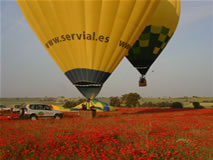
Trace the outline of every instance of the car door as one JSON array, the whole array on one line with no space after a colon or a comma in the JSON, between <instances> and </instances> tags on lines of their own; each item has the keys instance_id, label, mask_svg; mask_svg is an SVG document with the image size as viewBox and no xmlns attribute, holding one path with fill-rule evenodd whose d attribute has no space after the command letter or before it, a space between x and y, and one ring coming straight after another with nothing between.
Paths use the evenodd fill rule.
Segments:
<instances>
[{"instance_id":1,"label":"car door","mask_svg":"<svg viewBox=\"0 0 213 160\"><path fill-rule=\"evenodd\" d=\"M49 105L44 105L45 112L45 116L46 115L50 117L54 116L54 114L51 108L52 107L47 106Z\"/></svg>"},{"instance_id":2,"label":"car door","mask_svg":"<svg viewBox=\"0 0 213 160\"><path fill-rule=\"evenodd\" d=\"M46 116L45 115L45 111L43 105L37 104L39 105L36 105L37 116L40 117Z\"/></svg>"}]
</instances>

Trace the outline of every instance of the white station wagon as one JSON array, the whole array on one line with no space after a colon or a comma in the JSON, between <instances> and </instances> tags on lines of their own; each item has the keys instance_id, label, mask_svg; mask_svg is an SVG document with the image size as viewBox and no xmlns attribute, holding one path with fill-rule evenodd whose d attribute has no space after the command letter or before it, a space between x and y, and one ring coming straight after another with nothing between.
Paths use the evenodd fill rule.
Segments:
<instances>
[{"instance_id":1,"label":"white station wagon","mask_svg":"<svg viewBox=\"0 0 213 160\"><path fill-rule=\"evenodd\" d=\"M63 117L63 113L62 112L57 110L53 110L49 105L45 104L26 104L24 105L23 105L21 109L20 116L22 118L30 118L32 120L40 119L49 118L61 119Z\"/></svg>"}]
</instances>

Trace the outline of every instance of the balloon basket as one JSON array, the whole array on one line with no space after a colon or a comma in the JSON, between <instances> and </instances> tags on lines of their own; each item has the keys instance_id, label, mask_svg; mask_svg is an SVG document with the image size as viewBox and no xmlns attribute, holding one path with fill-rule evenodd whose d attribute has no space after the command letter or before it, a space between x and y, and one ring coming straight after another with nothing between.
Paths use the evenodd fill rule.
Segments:
<instances>
[{"instance_id":1,"label":"balloon basket","mask_svg":"<svg viewBox=\"0 0 213 160\"><path fill-rule=\"evenodd\" d=\"M96 110L80 110L79 112L79 116L85 118L95 118L96 116Z\"/></svg>"},{"instance_id":2,"label":"balloon basket","mask_svg":"<svg viewBox=\"0 0 213 160\"><path fill-rule=\"evenodd\" d=\"M139 87L143 87L147 86L147 83L145 78L141 78L143 79L140 79L139 83Z\"/></svg>"}]
</instances>

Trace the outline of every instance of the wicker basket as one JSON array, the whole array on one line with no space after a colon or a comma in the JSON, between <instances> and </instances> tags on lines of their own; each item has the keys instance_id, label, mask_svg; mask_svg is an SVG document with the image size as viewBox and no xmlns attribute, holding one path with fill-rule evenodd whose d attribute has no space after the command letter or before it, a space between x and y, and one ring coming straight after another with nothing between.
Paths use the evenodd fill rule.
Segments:
<instances>
[{"instance_id":1,"label":"wicker basket","mask_svg":"<svg viewBox=\"0 0 213 160\"><path fill-rule=\"evenodd\" d=\"M80 110L79 113L80 118L81 117L88 118L94 118L96 115L96 110Z\"/></svg>"}]
</instances>

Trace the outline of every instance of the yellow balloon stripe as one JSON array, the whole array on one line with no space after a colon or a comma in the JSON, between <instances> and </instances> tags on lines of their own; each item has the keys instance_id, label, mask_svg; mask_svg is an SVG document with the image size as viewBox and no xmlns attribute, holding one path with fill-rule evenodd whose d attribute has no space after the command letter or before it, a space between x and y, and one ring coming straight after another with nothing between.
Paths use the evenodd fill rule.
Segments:
<instances>
[{"instance_id":1,"label":"yellow balloon stripe","mask_svg":"<svg viewBox=\"0 0 213 160\"><path fill-rule=\"evenodd\" d=\"M99 41L96 45L96 49L93 57L94 59L93 68L100 68L101 64L102 65L104 58L106 54L110 54L110 53L106 53L106 48L111 44L109 44L112 38L111 36L112 34L112 30L113 30L115 26L116 16L113 15L117 15L119 3L119 1L103 1L101 6L102 10L100 18L99 29L98 33L102 35L107 35L109 43L106 43L99 45ZM107 14L107 17L111 17L113 18L106 18L106 16ZM113 50L111 53L111 55L113 54Z\"/></svg>"}]
</instances>

